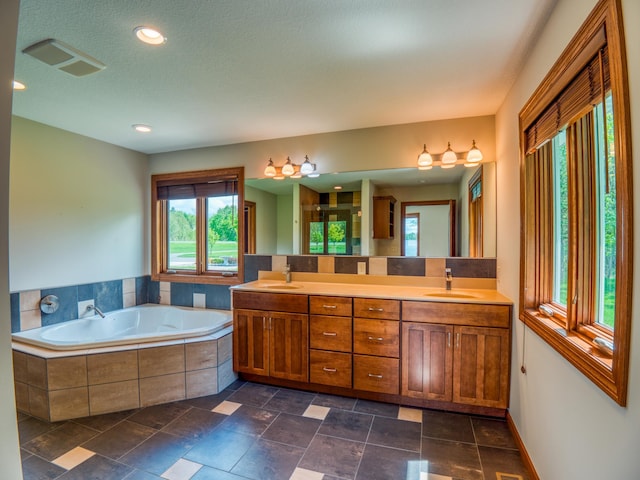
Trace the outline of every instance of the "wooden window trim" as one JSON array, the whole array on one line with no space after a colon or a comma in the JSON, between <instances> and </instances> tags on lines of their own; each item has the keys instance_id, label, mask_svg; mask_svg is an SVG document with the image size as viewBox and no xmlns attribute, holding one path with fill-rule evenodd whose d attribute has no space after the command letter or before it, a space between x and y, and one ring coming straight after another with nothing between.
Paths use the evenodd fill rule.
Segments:
<instances>
[{"instance_id":1,"label":"wooden window trim","mask_svg":"<svg viewBox=\"0 0 640 480\"><path fill-rule=\"evenodd\" d=\"M244 212L244 167L218 169L152 175L151 180L151 279L155 281L161 281L181 283L204 284L236 285L244 282L244 215L240 212ZM167 265L167 220L166 204L158 199L158 184L177 184L191 182L206 179L227 179L231 177L237 178L238 212L238 273L232 276L225 276L216 272L210 272L200 266L201 273L188 273L184 272L168 273L161 271L163 265ZM196 205L196 218L199 223L197 243L197 252L200 259L206 258L206 219L202 212L205 207L205 199L198 199Z\"/></svg>"},{"instance_id":2,"label":"wooden window trim","mask_svg":"<svg viewBox=\"0 0 640 480\"><path fill-rule=\"evenodd\" d=\"M632 286L633 238L632 163L631 148L630 109L626 53L620 0L601 0L594 9L520 113L521 229L521 265L519 318L533 331L543 339L621 406L626 406L629 362L632 296L628 294ZM585 53L593 39L604 26L606 32L613 106L616 161L617 200L618 204L616 223L617 227L616 312L613 337L614 353L612 358L605 358L598 353L590 340L603 329L595 325L584 325L572 331L560 321L539 315L536 309L527 306L532 304L531 299L542 298L544 292L526 290L530 284L531 268L527 269L527 250L532 239L527 237L527 226L524 192L531 179L527 178L525 166L526 130L562 90L587 60ZM532 268L547 268L541 261Z\"/></svg>"}]
</instances>

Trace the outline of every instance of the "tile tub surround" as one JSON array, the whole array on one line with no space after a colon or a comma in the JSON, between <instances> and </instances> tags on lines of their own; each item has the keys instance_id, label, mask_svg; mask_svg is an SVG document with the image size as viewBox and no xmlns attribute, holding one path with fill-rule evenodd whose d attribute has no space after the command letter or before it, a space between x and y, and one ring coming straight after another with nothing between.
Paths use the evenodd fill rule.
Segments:
<instances>
[{"instance_id":1,"label":"tile tub surround","mask_svg":"<svg viewBox=\"0 0 640 480\"><path fill-rule=\"evenodd\" d=\"M47 421L55 422L75 418L121 411L215 394L221 391L237 379L232 370L232 339L231 328L227 328L214 335L158 344L138 344L116 349L104 348L83 351L76 355L66 352L55 352L47 357L48 350L14 344L13 354L16 403L19 411Z\"/></svg>"},{"instance_id":2,"label":"tile tub surround","mask_svg":"<svg viewBox=\"0 0 640 480\"><path fill-rule=\"evenodd\" d=\"M474 480L491 479L528 480L535 478L526 469L505 421L441 412L272 387L237 381L219 394L131 411L73 420L52 424L21 414L18 421L24 480L98 477L102 480L141 479L244 480L248 479L307 480L311 479L402 480Z\"/></svg>"}]
</instances>

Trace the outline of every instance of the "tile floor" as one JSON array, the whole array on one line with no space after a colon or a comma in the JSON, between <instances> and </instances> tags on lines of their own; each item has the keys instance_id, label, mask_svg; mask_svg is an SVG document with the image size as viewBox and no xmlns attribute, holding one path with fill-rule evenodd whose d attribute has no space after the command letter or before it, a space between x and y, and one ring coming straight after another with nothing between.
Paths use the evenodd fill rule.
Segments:
<instances>
[{"instance_id":1,"label":"tile floor","mask_svg":"<svg viewBox=\"0 0 640 480\"><path fill-rule=\"evenodd\" d=\"M279 388L237 381L221 394L136 410L50 424L25 415L18 415L24 480L117 480L240 480L244 479L311 480L363 479L368 480L525 480L529 479L506 423L500 420L434 411Z\"/></svg>"}]
</instances>

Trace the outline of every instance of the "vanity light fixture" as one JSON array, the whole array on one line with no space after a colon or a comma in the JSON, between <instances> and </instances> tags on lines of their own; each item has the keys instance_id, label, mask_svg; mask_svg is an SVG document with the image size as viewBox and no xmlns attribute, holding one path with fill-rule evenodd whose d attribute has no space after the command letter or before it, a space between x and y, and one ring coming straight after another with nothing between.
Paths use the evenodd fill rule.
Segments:
<instances>
[{"instance_id":1,"label":"vanity light fixture","mask_svg":"<svg viewBox=\"0 0 640 480\"><path fill-rule=\"evenodd\" d=\"M147 44L154 45L161 45L166 43L166 38L162 33L155 29L150 27L143 26L139 26L134 29L134 33L139 40Z\"/></svg>"},{"instance_id":2,"label":"vanity light fixture","mask_svg":"<svg viewBox=\"0 0 640 480\"><path fill-rule=\"evenodd\" d=\"M13 81L13 90L19 91L26 90L26 85L18 81L14 80Z\"/></svg>"},{"instance_id":3,"label":"vanity light fixture","mask_svg":"<svg viewBox=\"0 0 640 480\"><path fill-rule=\"evenodd\" d=\"M132 125L132 127L136 132L141 133L149 133L152 131L152 127L148 125L142 124L136 124Z\"/></svg>"},{"instance_id":4,"label":"vanity light fixture","mask_svg":"<svg viewBox=\"0 0 640 480\"><path fill-rule=\"evenodd\" d=\"M289 157L284 165L280 166L276 166L271 158L270 158L268 163L263 172L265 176L277 180L281 180L285 178L289 178L298 179L307 176L314 179L320 175L316 171L316 165L310 162L308 156L305 156L305 161L300 165L293 163Z\"/></svg>"},{"instance_id":5,"label":"vanity light fixture","mask_svg":"<svg viewBox=\"0 0 640 480\"><path fill-rule=\"evenodd\" d=\"M450 142L448 142L447 148L441 155L436 155L435 159L429 152L424 143L423 150L418 156L417 163L418 169L423 170L429 170L436 166L438 166L444 169L452 168L459 164L463 164L467 167L472 167L478 165L483 159L483 155L476 145L475 140L473 140L471 149L466 154L465 159L459 158L455 151L452 150Z\"/></svg>"}]
</instances>

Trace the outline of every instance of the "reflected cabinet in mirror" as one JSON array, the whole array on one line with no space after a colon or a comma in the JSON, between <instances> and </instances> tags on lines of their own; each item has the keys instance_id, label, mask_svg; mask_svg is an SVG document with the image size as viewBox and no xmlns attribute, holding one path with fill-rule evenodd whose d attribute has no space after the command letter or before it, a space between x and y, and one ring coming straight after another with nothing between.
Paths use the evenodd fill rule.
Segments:
<instances>
[{"instance_id":1,"label":"reflected cabinet in mirror","mask_svg":"<svg viewBox=\"0 0 640 480\"><path fill-rule=\"evenodd\" d=\"M267 178L245 180L245 195L251 206L249 232L253 232L253 254L294 254L447 257L494 257L496 248L495 162L488 162L469 168L460 166L450 169L435 168L427 171L410 168L324 174L317 178L288 179L279 181Z\"/></svg>"}]
</instances>

